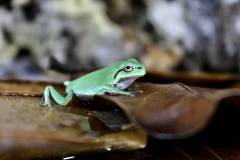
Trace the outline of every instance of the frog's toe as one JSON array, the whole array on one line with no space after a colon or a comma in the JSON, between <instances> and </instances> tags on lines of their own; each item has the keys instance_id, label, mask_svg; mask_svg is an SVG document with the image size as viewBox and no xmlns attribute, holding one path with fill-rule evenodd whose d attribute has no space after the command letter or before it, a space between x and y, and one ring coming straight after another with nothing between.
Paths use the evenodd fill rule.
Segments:
<instances>
[{"instance_id":1,"label":"frog's toe","mask_svg":"<svg viewBox=\"0 0 240 160\"><path fill-rule=\"evenodd\" d=\"M47 103L44 98L43 96L41 99L41 102L42 106L47 106L48 108L52 108L50 102Z\"/></svg>"},{"instance_id":2,"label":"frog's toe","mask_svg":"<svg viewBox=\"0 0 240 160\"><path fill-rule=\"evenodd\" d=\"M131 93L130 96L134 97L136 95L133 93Z\"/></svg>"},{"instance_id":3,"label":"frog's toe","mask_svg":"<svg viewBox=\"0 0 240 160\"><path fill-rule=\"evenodd\" d=\"M127 92L126 95L129 96L135 96L134 92Z\"/></svg>"},{"instance_id":4,"label":"frog's toe","mask_svg":"<svg viewBox=\"0 0 240 160\"><path fill-rule=\"evenodd\" d=\"M47 105L43 96L41 99L41 104L45 106L46 105Z\"/></svg>"}]
</instances>

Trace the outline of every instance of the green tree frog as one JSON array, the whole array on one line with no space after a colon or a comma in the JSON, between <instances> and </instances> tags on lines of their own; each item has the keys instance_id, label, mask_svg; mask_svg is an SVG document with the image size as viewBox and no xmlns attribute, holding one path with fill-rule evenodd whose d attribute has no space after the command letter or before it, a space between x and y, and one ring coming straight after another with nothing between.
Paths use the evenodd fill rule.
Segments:
<instances>
[{"instance_id":1,"label":"green tree frog","mask_svg":"<svg viewBox=\"0 0 240 160\"><path fill-rule=\"evenodd\" d=\"M145 75L146 73L145 66L137 61L136 59L132 58L125 60L114 63L106 67L87 74L75 80L69 81L64 82L66 95L65 97L61 95L58 91L51 86L47 86L44 91L43 100L43 104L51 108L50 95L54 101L58 104L62 106L67 106L70 101L72 100L73 96L81 97L98 95L102 95L106 93L112 95L116 94L130 96L135 95L131 92L125 91L136 79Z\"/></svg>"}]
</instances>

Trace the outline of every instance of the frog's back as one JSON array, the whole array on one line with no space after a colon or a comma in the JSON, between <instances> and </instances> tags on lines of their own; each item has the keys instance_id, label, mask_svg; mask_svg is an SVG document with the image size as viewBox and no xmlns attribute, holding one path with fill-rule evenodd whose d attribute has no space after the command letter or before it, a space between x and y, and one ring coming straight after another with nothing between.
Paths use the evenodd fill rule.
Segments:
<instances>
[{"instance_id":1,"label":"frog's back","mask_svg":"<svg viewBox=\"0 0 240 160\"><path fill-rule=\"evenodd\" d=\"M72 81L68 81L64 83L68 89L71 89L75 94L80 96L83 95L93 95L100 90L103 86L104 85L108 83L111 83L111 76L106 69L101 69L96 71L95 71L78 78Z\"/></svg>"}]
</instances>

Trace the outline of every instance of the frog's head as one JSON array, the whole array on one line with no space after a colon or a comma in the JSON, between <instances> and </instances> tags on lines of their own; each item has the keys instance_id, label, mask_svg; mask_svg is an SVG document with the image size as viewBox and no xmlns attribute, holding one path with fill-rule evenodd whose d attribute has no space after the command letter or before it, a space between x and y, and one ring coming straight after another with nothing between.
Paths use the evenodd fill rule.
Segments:
<instances>
[{"instance_id":1,"label":"frog's head","mask_svg":"<svg viewBox=\"0 0 240 160\"><path fill-rule=\"evenodd\" d=\"M146 73L145 66L137 61L136 59L132 58L129 59L124 61L119 62L118 64L118 68L114 76L114 81L115 85L121 89L125 89L126 88L133 83L136 79L145 75Z\"/></svg>"}]
</instances>

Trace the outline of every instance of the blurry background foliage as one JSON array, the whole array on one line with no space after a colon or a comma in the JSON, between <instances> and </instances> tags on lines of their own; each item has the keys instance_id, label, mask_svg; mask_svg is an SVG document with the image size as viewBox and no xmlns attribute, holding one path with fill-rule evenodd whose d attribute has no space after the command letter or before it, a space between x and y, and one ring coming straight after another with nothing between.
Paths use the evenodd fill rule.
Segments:
<instances>
[{"instance_id":1,"label":"blurry background foliage","mask_svg":"<svg viewBox=\"0 0 240 160\"><path fill-rule=\"evenodd\" d=\"M69 73L96 69L118 60L130 57L136 57L146 64L148 70L157 72L171 70L209 71L220 72L240 72L240 66L240 0L125 0L0 0L0 75L38 73L52 69Z\"/></svg>"}]
</instances>

